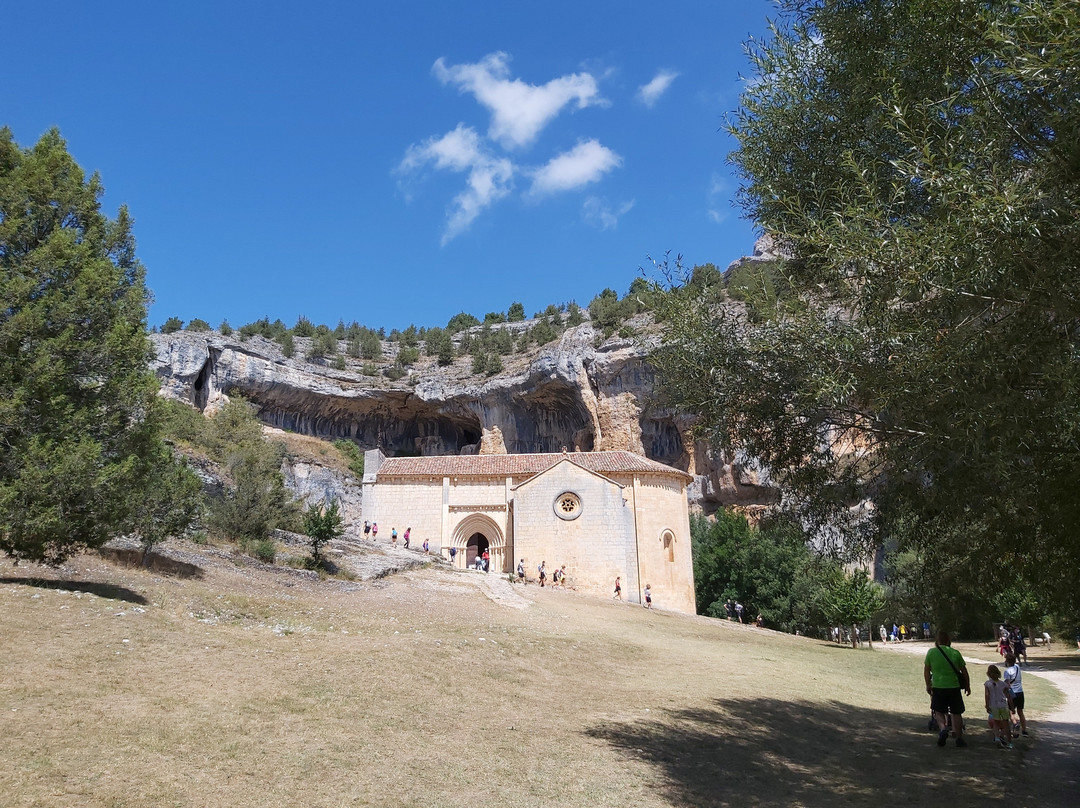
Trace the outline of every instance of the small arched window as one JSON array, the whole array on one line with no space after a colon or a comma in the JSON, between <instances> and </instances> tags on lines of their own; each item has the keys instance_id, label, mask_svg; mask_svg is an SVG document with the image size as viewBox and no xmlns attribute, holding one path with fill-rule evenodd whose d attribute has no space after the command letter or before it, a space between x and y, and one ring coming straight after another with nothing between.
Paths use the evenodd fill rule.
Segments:
<instances>
[{"instance_id":1,"label":"small arched window","mask_svg":"<svg viewBox=\"0 0 1080 808\"><path fill-rule=\"evenodd\" d=\"M666 529L661 536L665 558L669 562L674 562L674 551L675 537L672 531Z\"/></svg>"}]
</instances>

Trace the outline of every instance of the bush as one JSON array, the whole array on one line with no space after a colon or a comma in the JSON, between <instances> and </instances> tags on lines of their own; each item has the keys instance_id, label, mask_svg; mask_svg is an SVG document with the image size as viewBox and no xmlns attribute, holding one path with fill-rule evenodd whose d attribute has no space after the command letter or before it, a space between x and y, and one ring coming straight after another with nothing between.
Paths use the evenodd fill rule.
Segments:
<instances>
[{"instance_id":1,"label":"bush","mask_svg":"<svg viewBox=\"0 0 1080 808\"><path fill-rule=\"evenodd\" d=\"M346 370L346 361L344 357L339 354L334 359L332 364L333 368L337 370L342 371Z\"/></svg>"},{"instance_id":2,"label":"bush","mask_svg":"<svg viewBox=\"0 0 1080 808\"><path fill-rule=\"evenodd\" d=\"M349 440L341 439L334 441L333 445L337 448L347 462L351 472L362 480L364 473L364 455L357 445Z\"/></svg>"},{"instance_id":3,"label":"bush","mask_svg":"<svg viewBox=\"0 0 1080 808\"><path fill-rule=\"evenodd\" d=\"M280 342L283 354L287 358L293 357L295 353L295 347L292 333L286 332Z\"/></svg>"},{"instance_id":4,"label":"bush","mask_svg":"<svg viewBox=\"0 0 1080 808\"><path fill-rule=\"evenodd\" d=\"M523 304L519 302L513 302L510 306L507 313L507 320L510 322L520 322L525 320L525 312Z\"/></svg>"},{"instance_id":5,"label":"bush","mask_svg":"<svg viewBox=\"0 0 1080 808\"><path fill-rule=\"evenodd\" d=\"M204 320L199 318L195 318L186 325L185 330L192 332L206 332L211 330L210 324Z\"/></svg>"},{"instance_id":6,"label":"bush","mask_svg":"<svg viewBox=\"0 0 1080 808\"><path fill-rule=\"evenodd\" d=\"M295 336L304 337L312 337L315 333L315 328L309 319L302 315L298 319L292 330Z\"/></svg>"},{"instance_id":7,"label":"bush","mask_svg":"<svg viewBox=\"0 0 1080 808\"><path fill-rule=\"evenodd\" d=\"M308 536L311 549L313 562L318 565L321 561L321 549L328 542L342 535L344 531L342 526L343 522L337 501L332 499L327 506L317 508L312 507L305 512L303 520L304 532Z\"/></svg>"},{"instance_id":8,"label":"bush","mask_svg":"<svg viewBox=\"0 0 1080 808\"><path fill-rule=\"evenodd\" d=\"M407 372L399 362L396 362L392 365L383 371L384 376L394 381L396 381L406 376Z\"/></svg>"},{"instance_id":9,"label":"bush","mask_svg":"<svg viewBox=\"0 0 1080 808\"><path fill-rule=\"evenodd\" d=\"M275 542L270 539L263 539L254 542L251 548L251 555L261 561L268 563L273 564L276 558L277 552L277 548Z\"/></svg>"},{"instance_id":10,"label":"bush","mask_svg":"<svg viewBox=\"0 0 1080 808\"><path fill-rule=\"evenodd\" d=\"M413 364L419 359L420 353L417 347L402 347L398 354L397 360L401 365L406 366Z\"/></svg>"},{"instance_id":11,"label":"bush","mask_svg":"<svg viewBox=\"0 0 1080 808\"><path fill-rule=\"evenodd\" d=\"M361 372L364 376L377 376L379 371L375 363L371 362L365 362L362 367Z\"/></svg>"},{"instance_id":12,"label":"bush","mask_svg":"<svg viewBox=\"0 0 1080 808\"><path fill-rule=\"evenodd\" d=\"M218 329L220 333L224 336L229 336L233 333L233 329L227 320L223 320Z\"/></svg>"},{"instance_id":13,"label":"bush","mask_svg":"<svg viewBox=\"0 0 1080 808\"><path fill-rule=\"evenodd\" d=\"M453 316L448 322L445 330L453 334L480 324L480 321L474 316L461 311L459 314Z\"/></svg>"},{"instance_id":14,"label":"bush","mask_svg":"<svg viewBox=\"0 0 1080 808\"><path fill-rule=\"evenodd\" d=\"M169 317L161 327L161 334L169 334L182 330L184 322L176 317Z\"/></svg>"}]
</instances>

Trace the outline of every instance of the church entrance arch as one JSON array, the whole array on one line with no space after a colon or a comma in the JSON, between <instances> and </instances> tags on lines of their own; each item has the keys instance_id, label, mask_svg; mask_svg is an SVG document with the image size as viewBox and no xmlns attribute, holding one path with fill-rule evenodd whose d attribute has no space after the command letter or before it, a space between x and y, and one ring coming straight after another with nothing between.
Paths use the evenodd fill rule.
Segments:
<instances>
[{"instance_id":1,"label":"church entrance arch","mask_svg":"<svg viewBox=\"0 0 1080 808\"><path fill-rule=\"evenodd\" d=\"M468 540L466 544L466 565L471 568L475 567L476 557L482 557L484 552L489 550L490 544L489 540L481 532L475 532Z\"/></svg>"},{"instance_id":2,"label":"church entrance arch","mask_svg":"<svg viewBox=\"0 0 1080 808\"><path fill-rule=\"evenodd\" d=\"M474 567L476 556L482 556L485 549L490 553L489 572L505 572L506 547L503 532L495 521L490 517L480 513L472 513L465 517L457 526L452 535L452 545L458 549L459 564L470 568Z\"/></svg>"}]
</instances>

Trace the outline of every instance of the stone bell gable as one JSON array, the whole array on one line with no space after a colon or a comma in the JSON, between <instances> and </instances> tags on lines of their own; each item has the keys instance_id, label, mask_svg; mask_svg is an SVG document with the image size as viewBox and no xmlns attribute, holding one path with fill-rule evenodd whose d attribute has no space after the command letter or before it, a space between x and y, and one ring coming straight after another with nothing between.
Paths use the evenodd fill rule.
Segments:
<instances>
[{"instance_id":1,"label":"stone bell gable","mask_svg":"<svg viewBox=\"0 0 1080 808\"><path fill-rule=\"evenodd\" d=\"M688 474L626 451L386 458L378 449L365 454L364 498L365 518L379 524L381 536L410 527L415 545L427 540L432 550L449 560L451 547L457 548L453 563L461 569L472 565L477 555L489 552L491 572L510 573L523 558L529 578L536 578L538 564L546 562L549 579L555 568L565 566L571 583L578 591L610 598L616 576L621 578L624 599L642 603L644 586L650 583L656 608L693 613L695 608L687 497Z\"/></svg>"}]
</instances>

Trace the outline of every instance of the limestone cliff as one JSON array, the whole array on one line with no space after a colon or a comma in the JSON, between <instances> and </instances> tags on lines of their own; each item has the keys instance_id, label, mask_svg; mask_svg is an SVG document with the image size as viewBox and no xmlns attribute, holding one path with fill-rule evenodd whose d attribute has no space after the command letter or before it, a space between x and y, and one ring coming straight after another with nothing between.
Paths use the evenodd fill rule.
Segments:
<instances>
[{"instance_id":1,"label":"limestone cliff","mask_svg":"<svg viewBox=\"0 0 1080 808\"><path fill-rule=\"evenodd\" d=\"M389 455L423 455L507 452L514 453L626 449L695 474L692 498L709 510L721 504L755 505L772 500L772 487L745 463L716 457L708 447L694 444L689 435L689 420L661 404L656 397L657 380L642 344L617 338L601 342L588 322L566 331L558 341L524 354L504 357L504 372L488 378L472 375L469 357L458 358L448 367L438 367L433 357L423 357L411 367L409 377L396 381L362 374L362 361L348 358L345 371L302 359L308 340L296 338L296 356L287 359L277 344L258 336L243 340L213 332L151 335L157 354L154 366L164 394L210 412L234 392L252 403L267 426L330 440L348 439L363 449L380 448ZM384 365L392 361L396 346L384 342ZM297 480L319 474L311 470L296 470Z\"/></svg>"}]
</instances>

